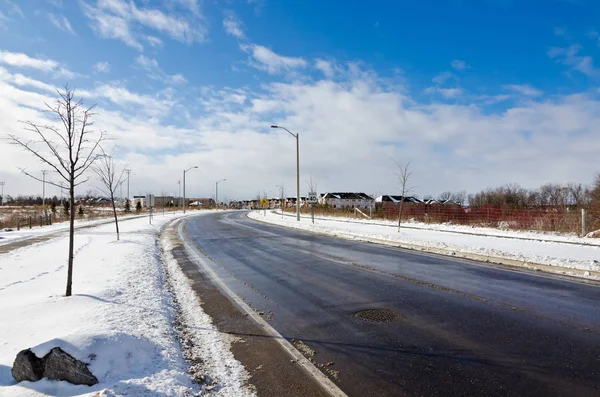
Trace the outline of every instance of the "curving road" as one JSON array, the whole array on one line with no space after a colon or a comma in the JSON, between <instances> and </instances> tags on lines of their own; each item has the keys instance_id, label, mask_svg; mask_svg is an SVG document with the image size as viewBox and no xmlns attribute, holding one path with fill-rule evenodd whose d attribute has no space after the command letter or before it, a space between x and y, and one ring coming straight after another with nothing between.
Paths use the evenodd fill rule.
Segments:
<instances>
[{"instance_id":1,"label":"curving road","mask_svg":"<svg viewBox=\"0 0 600 397\"><path fill-rule=\"evenodd\" d=\"M277 331L296 346L351 396L596 396L600 395L600 286L550 276L515 272L478 263L370 244L353 242L272 226L248 219L243 212L226 212L191 218L185 222L185 238L211 259L209 263L226 285L262 314Z\"/></svg>"}]
</instances>

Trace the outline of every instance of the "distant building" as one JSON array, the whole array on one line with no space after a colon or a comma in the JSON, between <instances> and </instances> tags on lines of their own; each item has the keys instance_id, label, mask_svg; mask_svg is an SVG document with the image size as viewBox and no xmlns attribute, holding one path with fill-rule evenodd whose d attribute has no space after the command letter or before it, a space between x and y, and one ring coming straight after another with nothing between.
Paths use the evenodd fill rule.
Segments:
<instances>
[{"instance_id":1,"label":"distant building","mask_svg":"<svg viewBox=\"0 0 600 397\"><path fill-rule=\"evenodd\" d=\"M340 208L358 208L365 209L370 207L374 201L372 197L364 193L356 192L330 192L320 195L317 202L321 205L325 205L335 209Z\"/></svg>"},{"instance_id":2,"label":"distant building","mask_svg":"<svg viewBox=\"0 0 600 397\"><path fill-rule=\"evenodd\" d=\"M198 207L207 208L214 207L216 204L215 200L211 198L192 198L194 199L189 199L189 204L187 205L194 207Z\"/></svg>"},{"instance_id":3,"label":"distant building","mask_svg":"<svg viewBox=\"0 0 600 397\"><path fill-rule=\"evenodd\" d=\"M400 203L400 202L416 204L421 204L424 202L413 196L391 195L381 195L375 199L376 204L377 203Z\"/></svg>"}]
</instances>

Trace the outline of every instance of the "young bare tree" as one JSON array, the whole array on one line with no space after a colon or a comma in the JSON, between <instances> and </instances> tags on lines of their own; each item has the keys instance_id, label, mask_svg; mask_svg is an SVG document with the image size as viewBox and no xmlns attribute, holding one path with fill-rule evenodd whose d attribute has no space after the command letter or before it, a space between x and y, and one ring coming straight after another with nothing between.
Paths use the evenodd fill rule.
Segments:
<instances>
[{"instance_id":1,"label":"young bare tree","mask_svg":"<svg viewBox=\"0 0 600 397\"><path fill-rule=\"evenodd\" d=\"M84 107L83 100L75 100L75 92L66 85L63 91L57 91L59 96L54 104L46 104L47 110L55 119L56 123L52 124L40 124L30 121L24 121L25 129L34 135L34 139L13 135L9 135L10 142L20 147L51 168L68 184L70 220L66 296L72 296L72 280L74 253L74 222L76 213L75 198L75 188L88 180L84 175L89 168L98 158L97 150L100 144L105 138L103 132L94 132L92 119L94 106ZM38 181L42 180L21 168L24 174ZM59 188L59 184L51 183Z\"/></svg>"},{"instance_id":2,"label":"young bare tree","mask_svg":"<svg viewBox=\"0 0 600 397\"><path fill-rule=\"evenodd\" d=\"M399 171L396 175L400 183L402 200L401 200L399 208L398 227L398 233L400 230L403 210L403 206L405 201L406 194L410 193L415 187L410 185L411 172L409 170L410 162L403 165L395 161Z\"/></svg>"},{"instance_id":3,"label":"young bare tree","mask_svg":"<svg viewBox=\"0 0 600 397\"><path fill-rule=\"evenodd\" d=\"M117 242L119 239L119 231L118 218L116 208L115 199L117 189L125 180L124 176L126 167L122 167L119 171L117 166L114 161L114 155L105 153L103 148L99 147L102 153L96 164L94 164L92 168L98 177L102 185L99 189L103 194L109 198L112 206L115 223L117 238Z\"/></svg>"},{"instance_id":4,"label":"young bare tree","mask_svg":"<svg viewBox=\"0 0 600 397\"><path fill-rule=\"evenodd\" d=\"M313 177L311 174L309 177L309 181L307 181L307 186L309 190L309 192L313 192L317 193L317 182ZM311 216L312 222L314 225L314 203L311 203Z\"/></svg>"},{"instance_id":5,"label":"young bare tree","mask_svg":"<svg viewBox=\"0 0 600 397\"><path fill-rule=\"evenodd\" d=\"M285 188L285 186L283 182L281 182L281 184L276 186L279 188L279 193L280 209L282 218L283 218L283 214L287 192Z\"/></svg>"}]
</instances>

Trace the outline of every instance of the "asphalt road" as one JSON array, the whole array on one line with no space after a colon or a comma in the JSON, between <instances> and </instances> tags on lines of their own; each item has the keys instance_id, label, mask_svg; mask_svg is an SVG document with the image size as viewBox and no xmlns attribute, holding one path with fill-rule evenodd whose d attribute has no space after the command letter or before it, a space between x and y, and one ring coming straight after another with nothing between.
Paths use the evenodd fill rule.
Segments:
<instances>
[{"instance_id":1,"label":"asphalt road","mask_svg":"<svg viewBox=\"0 0 600 397\"><path fill-rule=\"evenodd\" d=\"M229 212L191 218L185 223L186 238L210 259L210 265L230 288L264 316L278 332L297 346L330 376L337 377L336 383L350 396L600 396L600 287L544 275L521 273L477 263L365 243L352 242L268 225L248 219L243 212ZM362 320L356 313L372 309L381 311L366 313L372 321Z\"/></svg>"}]
</instances>

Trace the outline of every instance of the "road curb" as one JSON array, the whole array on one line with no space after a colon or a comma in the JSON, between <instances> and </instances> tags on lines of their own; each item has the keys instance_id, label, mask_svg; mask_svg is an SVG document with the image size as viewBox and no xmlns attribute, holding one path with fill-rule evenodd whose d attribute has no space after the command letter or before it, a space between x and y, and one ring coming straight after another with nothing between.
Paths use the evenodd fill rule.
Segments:
<instances>
[{"instance_id":1,"label":"road curb","mask_svg":"<svg viewBox=\"0 0 600 397\"><path fill-rule=\"evenodd\" d=\"M216 273L205 260L205 256L191 245L188 242L183 235L183 227L185 222L180 222L177 226L177 233L180 240L185 247L191 259L196 262L227 297L232 301L246 314L253 320L266 332L271 335L289 356L299 365L332 397L348 397L335 383L324 374L309 360L286 339L261 317L230 289L223 282Z\"/></svg>"},{"instance_id":2,"label":"road curb","mask_svg":"<svg viewBox=\"0 0 600 397\"><path fill-rule=\"evenodd\" d=\"M510 259L488 255L460 252L455 250L425 246L386 240L340 232L333 235L321 233L315 231L307 230L290 226L281 225L264 220L249 217L246 213L246 215L249 219L267 224L303 231L314 234L325 236L341 238L346 240L367 242L382 245L441 255L450 257L477 261L509 267L513 269L524 269L566 276L575 277L584 281L597 281L600 277L600 271L586 270L566 268L543 264L530 261Z\"/></svg>"}]
</instances>

